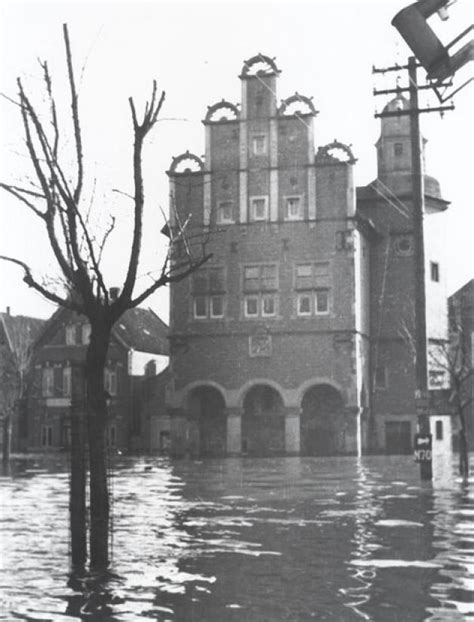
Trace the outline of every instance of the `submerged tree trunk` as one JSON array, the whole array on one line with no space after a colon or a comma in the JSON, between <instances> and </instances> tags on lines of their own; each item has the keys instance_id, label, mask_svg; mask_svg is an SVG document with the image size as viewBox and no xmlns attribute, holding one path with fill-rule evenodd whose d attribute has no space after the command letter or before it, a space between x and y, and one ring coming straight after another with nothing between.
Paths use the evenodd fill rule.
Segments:
<instances>
[{"instance_id":1,"label":"submerged tree trunk","mask_svg":"<svg viewBox=\"0 0 474 622\"><path fill-rule=\"evenodd\" d=\"M81 401L83 379L79 377L79 370L74 367L72 376L71 389L71 439L70 454L71 458L70 465L70 518L71 540L71 558L73 570L83 569L87 559L86 510L86 455L85 432L85 405L83 399Z\"/></svg>"},{"instance_id":2,"label":"submerged tree trunk","mask_svg":"<svg viewBox=\"0 0 474 622\"><path fill-rule=\"evenodd\" d=\"M464 414L460 408L459 416L460 424L459 447L459 473L463 478L467 479L469 472L469 456L465 422Z\"/></svg>"},{"instance_id":3,"label":"submerged tree trunk","mask_svg":"<svg viewBox=\"0 0 474 622\"><path fill-rule=\"evenodd\" d=\"M85 369L87 393L90 496L90 567L95 570L105 570L109 563L109 497L106 462L105 432L106 428L107 410L106 394L104 388L104 374L111 329L110 325L104 321L91 321L91 338L87 352Z\"/></svg>"},{"instance_id":4,"label":"submerged tree trunk","mask_svg":"<svg viewBox=\"0 0 474 622\"><path fill-rule=\"evenodd\" d=\"M8 471L10 461L11 445L11 418L10 414L4 415L3 424L3 434L2 461L3 471L6 472Z\"/></svg>"}]
</instances>

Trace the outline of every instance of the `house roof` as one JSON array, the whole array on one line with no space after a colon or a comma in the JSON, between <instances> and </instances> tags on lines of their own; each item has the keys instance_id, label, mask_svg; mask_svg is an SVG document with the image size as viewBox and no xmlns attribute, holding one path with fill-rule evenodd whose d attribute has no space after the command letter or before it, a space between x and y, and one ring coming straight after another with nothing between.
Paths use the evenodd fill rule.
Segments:
<instances>
[{"instance_id":1,"label":"house roof","mask_svg":"<svg viewBox=\"0 0 474 622\"><path fill-rule=\"evenodd\" d=\"M168 331L168 327L151 309L136 308L126 311L120 319L115 323L113 331L114 335L128 347L139 351L157 354L168 354L168 343L167 339Z\"/></svg>"},{"instance_id":2,"label":"house roof","mask_svg":"<svg viewBox=\"0 0 474 622\"><path fill-rule=\"evenodd\" d=\"M46 323L46 320L20 315L14 316L9 313L0 313L0 320L3 326L4 331L10 351L14 352L23 344L29 348L37 338Z\"/></svg>"}]
</instances>

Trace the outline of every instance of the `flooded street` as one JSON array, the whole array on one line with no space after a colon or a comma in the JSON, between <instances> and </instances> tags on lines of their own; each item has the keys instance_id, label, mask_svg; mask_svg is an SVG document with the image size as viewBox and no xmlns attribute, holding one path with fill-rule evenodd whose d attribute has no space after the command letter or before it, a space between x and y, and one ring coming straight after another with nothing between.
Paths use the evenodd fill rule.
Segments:
<instances>
[{"instance_id":1,"label":"flooded street","mask_svg":"<svg viewBox=\"0 0 474 622\"><path fill-rule=\"evenodd\" d=\"M113 576L106 582L68 577L68 467L59 458L18 460L12 464L12 477L2 477L0 620L83 620L217 622L273 622L371 620L375 622L448 621L474 619L474 493L448 469L434 484L420 483L418 469L410 457L375 457L361 458L304 458L238 459L174 462L158 458L117 459L110 474L113 497Z\"/></svg>"}]
</instances>

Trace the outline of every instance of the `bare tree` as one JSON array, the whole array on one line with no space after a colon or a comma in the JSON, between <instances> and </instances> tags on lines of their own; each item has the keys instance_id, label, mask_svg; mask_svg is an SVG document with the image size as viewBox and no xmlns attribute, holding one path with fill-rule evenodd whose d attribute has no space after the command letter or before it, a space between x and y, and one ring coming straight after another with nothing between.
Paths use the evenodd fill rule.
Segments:
<instances>
[{"instance_id":1,"label":"bare tree","mask_svg":"<svg viewBox=\"0 0 474 622\"><path fill-rule=\"evenodd\" d=\"M109 564L109 492L107 482L104 435L107 407L104 386L104 368L113 325L125 311L138 305L162 286L182 279L200 267L209 257L205 251L206 235L193 235L191 241L187 241L187 221L182 224L177 216L167 228L170 233L168 253L157 276L149 286L136 295L135 288L142 247L142 234L145 197L142 164L142 154L145 140L155 125L164 101L164 92L158 94L156 81L142 115L138 114L133 98L129 98L134 140L133 151L133 230L127 268L119 295L111 299L101 268L102 251L115 225L113 219L105 232L98 236L91 225L83 195L85 172L79 107L68 28L63 26L68 83L71 102L70 115L74 148L74 171L67 170L60 156L60 145L63 139L48 64L41 63L46 93L49 104L49 118L42 121L21 80L17 79L19 109L22 120L27 151L34 173L35 184L28 188L1 182L1 187L25 205L43 224L65 286L62 292L37 279L28 264L17 258L2 256L2 259L22 267L26 284L54 303L86 316L91 324L91 334L86 356L85 372L89 461L90 513L90 567L104 570ZM77 543L72 535L73 565L82 565L87 556L79 529ZM76 486L82 487L80 479Z\"/></svg>"},{"instance_id":2,"label":"bare tree","mask_svg":"<svg viewBox=\"0 0 474 622\"><path fill-rule=\"evenodd\" d=\"M10 458L11 440L11 432L14 416L18 411L26 395L28 374L32 356L32 346L35 335L30 318L20 316L13 318L9 322L8 318L2 318L4 331L6 339L5 350L0 359L0 402L3 406L3 449L2 460L4 468L8 466Z\"/></svg>"},{"instance_id":3,"label":"bare tree","mask_svg":"<svg viewBox=\"0 0 474 622\"><path fill-rule=\"evenodd\" d=\"M469 408L472 403L472 388L473 370L469 353L466 348L466 341L460 324L452 322L450 333L450 340L437 343L434 347L430 349L429 356L431 366L434 372L445 377L449 386L449 401L453 409L453 413L457 418L459 426L459 473L463 478L467 478L469 474L469 454L466 416Z\"/></svg>"}]
</instances>

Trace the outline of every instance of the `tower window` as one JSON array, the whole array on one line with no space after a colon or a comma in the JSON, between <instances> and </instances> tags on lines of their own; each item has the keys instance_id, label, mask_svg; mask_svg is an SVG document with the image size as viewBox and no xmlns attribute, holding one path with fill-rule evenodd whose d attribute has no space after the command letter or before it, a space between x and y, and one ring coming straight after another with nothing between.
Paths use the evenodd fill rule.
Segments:
<instances>
[{"instance_id":1,"label":"tower window","mask_svg":"<svg viewBox=\"0 0 474 622\"><path fill-rule=\"evenodd\" d=\"M301 214L301 197L287 197L286 199L285 212L284 216L285 220L300 220L302 215Z\"/></svg>"},{"instance_id":2,"label":"tower window","mask_svg":"<svg viewBox=\"0 0 474 622\"><path fill-rule=\"evenodd\" d=\"M233 223L233 201L223 201L218 204L217 213L217 220L218 224Z\"/></svg>"},{"instance_id":3,"label":"tower window","mask_svg":"<svg viewBox=\"0 0 474 622\"><path fill-rule=\"evenodd\" d=\"M394 143L394 156L399 157L403 155L403 144L401 143Z\"/></svg>"},{"instance_id":4,"label":"tower window","mask_svg":"<svg viewBox=\"0 0 474 622\"><path fill-rule=\"evenodd\" d=\"M264 196L265 197L252 197L250 201L251 209L251 219L255 221L262 221L267 220L268 202L268 197Z\"/></svg>"},{"instance_id":5,"label":"tower window","mask_svg":"<svg viewBox=\"0 0 474 622\"><path fill-rule=\"evenodd\" d=\"M430 262L430 272L431 280L435 282L439 282L440 278L440 274L439 265L437 262Z\"/></svg>"},{"instance_id":6,"label":"tower window","mask_svg":"<svg viewBox=\"0 0 474 622\"><path fill-rule=\"evenodd\" d=\"M253 155L265 155L267 152L267 142L266 137L263 133L262 135L257 135L253 137L252 145L253 147Z\"/></svg>"}]
</instances>

